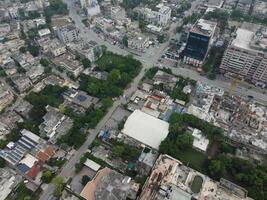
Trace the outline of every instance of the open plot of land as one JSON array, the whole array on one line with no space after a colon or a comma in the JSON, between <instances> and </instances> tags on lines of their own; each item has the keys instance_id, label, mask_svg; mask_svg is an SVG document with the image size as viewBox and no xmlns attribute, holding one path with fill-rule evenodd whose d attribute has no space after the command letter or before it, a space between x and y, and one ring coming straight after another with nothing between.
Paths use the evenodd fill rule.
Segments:
<instances>
[{"instance_id":1,"label":"open plot of land","mask_svg":"<svg viewBox=\"0 0 267 200\"><path fill-rule=\"evenodd\" d=\"M87 176L91 178L92 180L96 173L97 172L95 172L89 168L85 166L84 166L82 170L77 174L73 177L71 184L70 184L73 191L79 194L82 190L84 187L81 183L82 177L86 175Z\"/></svg>"},{"instance_id":2,"label":"open plot of land","mask_svg":"<svg viewBox=\"0 0 267 200\"><path fill-rule=\"evenodd\" d=\"M187 164L192 168L196 170L201 172L205 171L204 169L204 165L207 158L204 154L193 149L190 149L183 151L178 154L180 155L177 155L177 158L182 161L185 165Z\"/></svg>"}]
</instances>

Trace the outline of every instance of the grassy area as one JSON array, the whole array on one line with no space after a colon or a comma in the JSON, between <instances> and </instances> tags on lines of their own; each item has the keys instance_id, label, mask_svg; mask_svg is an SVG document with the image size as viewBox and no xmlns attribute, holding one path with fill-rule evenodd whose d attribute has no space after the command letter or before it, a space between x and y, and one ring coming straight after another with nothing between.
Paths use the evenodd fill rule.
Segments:
<instances>
[{"instance_id":1,"label":"grassy area","mask_svg":"<svg viewBox=\"0 0 267 200\"><path fill-rule=\"evenodd\" d=\"M186 166L188 163L188 166L198 171L203 172L205 171L205 161L207 160L207 156L202 153L197 151L194 149L190 149L183 151L178 154L177 154L176 158L183 162Z\"/></svg>"}]
</instances>

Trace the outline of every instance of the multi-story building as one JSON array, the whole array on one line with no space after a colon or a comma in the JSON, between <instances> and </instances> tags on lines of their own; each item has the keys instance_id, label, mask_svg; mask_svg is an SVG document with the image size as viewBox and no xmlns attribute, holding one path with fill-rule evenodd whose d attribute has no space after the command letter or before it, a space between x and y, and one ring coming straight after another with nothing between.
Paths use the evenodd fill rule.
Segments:
<instances>
[{"instance_id":1,"label":"multi-story building","mask_svg":"<svg viewBox=\"0 0 267 200\"><path fill-rule=\"evenodd\" d=\"M79 35L79 32L75 26L76 25L71 24L67 24L67 25L61 27L56 30L58 38L61 39L59 40L65 44L67 44L78 39Z\"/></svg>"},{"instance_id":2,"label":"multi-story building","mask_svg":"<svg viewBox=\"0 0 267 200\"><path fill-rule=\"evenodd\" d=\"M253 16L258 17L262 19L266 19L267 17L267 3L266 1L262 1L258 0L256 1L255 1L252 14Z\"/></svg>"},{"instance_id":3,"label":"multi-story building","mask_svg":"<svg viewBox=\"0 0 267 200\"><path fill-rule=\"evenodd\" d=\"M252 2L252 0L239 0L236 7L236 10L240 11L241 13L247 15L245 14L249 14Z\"/></svg>"},{"instance_id":4,"label":"multi-story building","mask_svg":"<svg viewBox=\"0 0 267 200\"><path fill-rule=\"evenodd\" d=\"M150 8L139 8L138 10L139 14L143 16L146 22L157 25L158 26L163 26L161 27L167 26L171 19L171 8L162 4L158 4L155 10L151 10Z\"/></svg>"},{"instance_id":5,"label":"multi-story building","mask_svg":"<svg viewBox=\"0 0 267 200\"><path fill-rule=\"evenodd\" d=\"M222 73L226 73L228 74L237 76L242 79L249 80L258 85L266 86L267 80L267 55L266 51L267 47L267 28L261 28L256 32L249 30L244 29L239 27L236 32L236 36L231 42L224 54L221 64L220 69Z\"/></svg>"},{"instance_id":6,"label":"multi-story building","mask_svg":"<svg viewBox=\"0 0 267 200\"><path fill-rule=\"evenodd\" d=\"M183 52L184 60L185 63L194 65L195 66L200 67L203 63L204 60L206 56L210 45L213 41L213 39L217 23L202 19L199 19L194 25L189 32L186 46Z\"/></svg>"}]
</instances>

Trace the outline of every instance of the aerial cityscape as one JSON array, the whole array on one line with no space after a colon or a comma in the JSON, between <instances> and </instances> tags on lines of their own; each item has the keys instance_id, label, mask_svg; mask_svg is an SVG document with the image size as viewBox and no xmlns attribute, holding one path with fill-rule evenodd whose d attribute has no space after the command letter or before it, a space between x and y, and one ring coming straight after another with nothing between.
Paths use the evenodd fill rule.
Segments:
<instances>
[{"instance_id":1,"label":"aerial cityscape","mask_svg":"<svg viewBox=\"0 0 267 200\"><path fill-rule=\"evenodd\" d=\"M0 0L0 200L267 200L267 0Z\"/></svg>"}]
</instances>

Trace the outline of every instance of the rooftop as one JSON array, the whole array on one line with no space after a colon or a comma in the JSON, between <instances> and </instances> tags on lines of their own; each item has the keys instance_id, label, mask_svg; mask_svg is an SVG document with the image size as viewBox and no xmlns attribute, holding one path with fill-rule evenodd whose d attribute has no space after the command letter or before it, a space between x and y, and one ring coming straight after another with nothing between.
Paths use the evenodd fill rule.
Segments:
<instances>
[{"instance_id":1,"label":"rooftop","mask_svg":"<svg viewBox=\"0 0 267 200\"><path fill-rule=\"evenodd\" d=\"M195 25L191 28L191 32L197 33L203 35L211 37L213 34L215 30L217 24L214 22L208 20L200 19L194 24Z\"/></svg>"},{"instance_id":2,"label":"rooftop","mask_svg":"<svg viewBox=\"0 0 267 200\"><path fill-rule=\"evenodd\" d=\"M163 140L167 137L168 133L169 124L168 123L164 121L154 117L139 110L135 110L128 118L125 123L124 128L122 131L122 133L131 137L135 139L144 144L156 149L158 149L161 142Z\"/></svg>"},{"instance_id":3,"label":"rooftop","mask_svg":"<svg viewBox=\"0 0 267 200\"><path fill-rule=\"evenodd\" d=\"M132 192L133 192L132 187L132 182L130 177L123 176L123 175L119 173L108 168L103 168L105 169L100 170L92 180L86 184L80 195L84 198L88 200L126 200L128 195Z\"/></svg>"}]
</instances>

